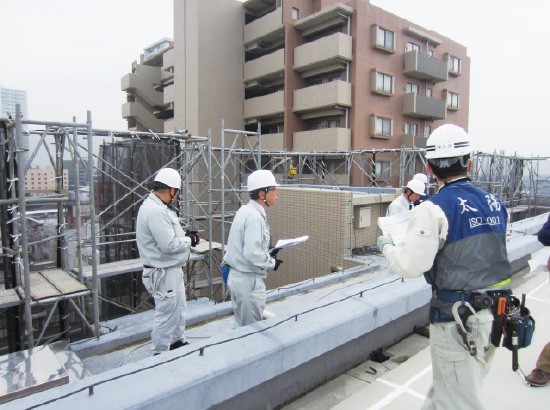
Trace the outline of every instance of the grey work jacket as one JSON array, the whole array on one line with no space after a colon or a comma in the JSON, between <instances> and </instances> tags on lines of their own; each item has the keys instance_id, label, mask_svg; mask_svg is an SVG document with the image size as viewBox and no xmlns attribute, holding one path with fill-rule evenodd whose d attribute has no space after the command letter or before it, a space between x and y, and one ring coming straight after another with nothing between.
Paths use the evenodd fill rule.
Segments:
<instances>
[{"instance_id":1,"label":"grey work jacket","mask_svg":"<svg viewBox=\"0 0 550 410\"><path fill-rule=\"evenodd\" d=\"M187 237L179 222L177 215L162 202L155 193L150 193L141 206L138 212L136 227L136 236L138 248L143 264L156 268L182 267L187 263L190 253L191 239Z\"/></svg>"},{"instance_id":2,"label":"grey work jacket","mask_svg":"<svg viewBox=\"0 0 550 410\"><path fill-rule=\"evenodd\" d=\"M259 204L252 200L249 203L241 207L237 212L230 230L224 261L234 269L242 273L263 277L267 276L268 269L272 269L275 265L275 259L269 255L270 233L265 211Z\"/></svg>"}]
</instances>

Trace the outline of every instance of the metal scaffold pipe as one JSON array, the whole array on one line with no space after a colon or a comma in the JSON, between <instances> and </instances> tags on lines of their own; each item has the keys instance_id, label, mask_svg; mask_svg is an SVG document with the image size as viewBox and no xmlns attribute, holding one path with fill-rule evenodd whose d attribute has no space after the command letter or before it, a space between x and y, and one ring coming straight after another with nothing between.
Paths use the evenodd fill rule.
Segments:
<instances>
[{"instance_id":1,"label":"metal scaffold pipe","mask_svg":"<svg viewBox=\"0 0 550 410\"><path fill-rule=\"evenodd\" d=\"M24 302L25 332L28 348L31 349L34 347L34 343L31 308L31 289L28 248L28 233L26 227L26 213L25 190L25 173L26 165L22 153L24 152L23 131L21 106L18 104L16 107L16 153L18 176L17 186L18 188L18 210L21 240L21 248L20 256L22 256L25 294Z\"/></svg>"},{"instance_id":2,"label":"metal scaffold pipe","mask_svg":"<svg viewBox=\"0 0 550 410\"><path fill-rule=\"evenodd\" d=\"M87 111L87 124L88 130L87 134L88 156L88 171L90 195L90 230L92 258L92 283L93 305L94 324L95 336L99 337L100 334L99 329L99 282L97 272L98 266L97 247L96 219L94 178L93 155L93 147L92 124L91 112Z\"/></svg>"}]
</instances>

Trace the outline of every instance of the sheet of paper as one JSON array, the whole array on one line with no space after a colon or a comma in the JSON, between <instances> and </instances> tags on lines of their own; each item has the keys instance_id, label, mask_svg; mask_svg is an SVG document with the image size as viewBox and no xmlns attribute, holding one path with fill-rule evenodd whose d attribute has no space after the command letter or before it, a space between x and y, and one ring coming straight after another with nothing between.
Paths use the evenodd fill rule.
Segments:
<instances>
[{"instance_id":1,"label":"sheet of paper","mask_svg":"<svg viewBox=\"0 0 550 410\"><path fill-rule=\"evenodd\" d=\"M406 233L409 220L411 216L412 211L406 211L391 216L378 218L378 225L382 231L383 235L390 235L395 245L402 241Z\"/></svg>"},{"instance_id":2,"label":"sheet of paper","mask_svg":"<svg viewBox=\"0 0 550 410\"><path fill-rule=\"evenodd\" d=\"M305 241L309 239L308 235L300 237L291 239L280 239L275 246L275 248L282 248L295 245Z\"/></svg>"}]
</instances>

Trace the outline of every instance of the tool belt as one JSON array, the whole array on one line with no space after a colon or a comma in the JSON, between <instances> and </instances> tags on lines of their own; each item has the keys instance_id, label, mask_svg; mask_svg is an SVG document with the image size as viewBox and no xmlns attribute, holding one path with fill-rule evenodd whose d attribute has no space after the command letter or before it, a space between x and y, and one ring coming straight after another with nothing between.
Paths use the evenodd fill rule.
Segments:
<instances>
[{"instance_id":1,"label":"tool belt","mask_svg":"<svg viewBox=\"0 0 550 410\"><path fill-rule=\"evenodd\" d=\"M535 328L535 321L531 315L529 310L525 305L525 295L523 293L521 303L518 298L510 293L506 293L496 291L488 293L493 299L493 311L494 319L491 337L491 341L496 348L501 345L505 347L509 350L516 348L523 348L529 346L531 342Z\"/></svg>"},{"instance_id":2,"label":"tool belt","mask_svg":"<svg viewBox=\"0 0 550 410\"><path fill-rule=\"evenodd\" d=\"M469 329L465 324L468 317L483 309L491 309L494 319L491 334L491 343L496 347L503 346L514 353L512 367L515 372L518 368L518 349L530 346L535 328L535 321L531 315L529 310L525 305L525 293L521 301L508 290L501 290L482 292L461 292L433 289L434 305L440 304L445 305L452 304L453 319L457 324L457 329L470 353L475 356L477 352L474 340L478 329ZM430 312L432 318L432 310L441 318L445 318L444 313L446 308L440 308L432 306Z\"/></svg>"}]
</instances>

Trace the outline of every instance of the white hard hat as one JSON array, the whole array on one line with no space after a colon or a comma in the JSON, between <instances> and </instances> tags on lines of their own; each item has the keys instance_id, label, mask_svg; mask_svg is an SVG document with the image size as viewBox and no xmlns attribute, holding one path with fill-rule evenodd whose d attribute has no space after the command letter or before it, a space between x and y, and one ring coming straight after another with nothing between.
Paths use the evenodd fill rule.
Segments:
<instances>
[{"instance_id":1,"label":"white hard hat","mask_svg":"<svg viewBox=\"0 0 550 410\"><path fill-rule=\"evenodd\" d=\"M280 186L276 181L274 176L272 172L268 170L256 170L248 176L247 184L248 188L248 192L251 192L257 189L270 187L275 186Z\"/></svg>"},{"instance_id":2,"label":"white hard hat","mask_svg":"<svg viewBox=\"0 0 550 410\"><path fill-rule=\"evenodd\" d=\"M448 158L457 157L461 157L472 152L469 136L463 128L452 124L444 124L432 132L427 141L426 146L426 159L433 159Z\"/></svg>"},{"instance_id":3,"label":"white hard hat","mask_svg":"<svg viewBox=\"0 0 550 410\"><path fill-rule=\"evenodd\" d=\"M428 178L426 174L422 173L418 173L414 175L413 179L416 180L417 180L425 184L429 183L428 182Z\"/></svg>"},{"instance_id":4,"label":"white hard hat","mask_svg":"<svg viewBox=\"0 0 550 410\"><path fill-rule=\"evenodd\" d=\"M181 177L178 171L174 169L170 168L161 168L158 172L154 179L154 181L160 182L172 188L181 189Z\"/></svg>"},{"instance_id":5,"label":"white hard hat","mask_svg":"<svg viewBox=\"0 0 550 410\"><path fill-rule=\"evenodd\" d=\"M422 182L416 179L411 179L407 184L407 188L408 188L414 193L421 195L425 195L425 184Z\"/></svg>"}]
</instances>

